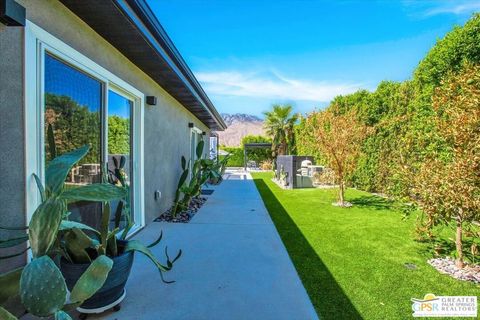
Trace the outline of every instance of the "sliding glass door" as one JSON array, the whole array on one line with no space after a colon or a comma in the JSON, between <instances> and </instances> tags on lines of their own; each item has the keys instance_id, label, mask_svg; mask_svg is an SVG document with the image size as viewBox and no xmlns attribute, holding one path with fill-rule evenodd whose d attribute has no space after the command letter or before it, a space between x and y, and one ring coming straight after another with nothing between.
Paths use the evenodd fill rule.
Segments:
<instances>
[{"instance_id":1,"label":"sliding glass door","mask_svg":"<svg viewBox=\"0 0 480 320\"><path fill-rule=\"evenodd\" d=\"M112 204L112 223L115 218L115 213L119 210L123 210L124 214L120 221L120 228L126 227L127 222L134 218L133 213L133 172L133 138L132 131L134 100L113 90L108 90L108 110L107 114L108 134L108 162L109 180L113 183L125 187L128 191L127 199L123 202L116 202Z\"/></svg>"},{"instance_id":2,"label":"sliding glass door","mask_svg":"<svg viewBox=\"0 0 480 320\"><path fill-rule=\"evenodd\" d=\"M111 72L28 20L25 27L25 134L26 148L25 165L26 205L27 219L30 219L42 201L32 174L37 174L44 182L45 176L45 168L53 158L85 145L91 146L88 154L72 169L65 182L66 188L70 188L105 181L114 184L122 185L129 190L126 202L111 203L112 211L111 223L119 222L122 229L129 222L133 223L132 234L145 225L144 210L144 173L143 168L144 146L144 93ZM102 204L83 201L69 204L69 218L96 227L102 213ZM120 221L115 221L114 216L120 209L124 218Z\"/></svg>"},{"instance_id":3,"label":"sliding glass door","mask_svg":"<svg viewBox=\"0 0 480 320\"><path fill-rule=\"evenodd\" d=\"M196 151L197 146L199 142L203 140L203 136L201 131L198 129L194 128L191 130L190 143L190 176L193 169L193 165L195 160L197 160ZM204 151L206 147L204 144ZM203 153L202 156L200 157L203 157Z\"/></svg>"},{"instance_id":4,"label":"sliding glass door","mask_svg":"<svg viewBox=\"0 0 480 320\"><path fill-rule=\"evenodd\" d=\"M103 83L83 72L65 63L47 52L44 59L45 63L44 73L45 79L44 83L45 89L44 97L45 105L44 122L45 126L44 130L45 166L55 157L78 148L84 145L89 145L90 149L87 155L73 168L66 180L66 188L101 182L102 178L102 133L104 125L102 118L104 100L103 95ZM71 213L69 219L82 222L93 227L98 227L101 215L102 204L83 201L68 204L68 208Z\"/></svg>"},{"instance_id":5,"label":"sliding glass door","mask_svg":"<svg viewBox=\"0 0 480 320\"><path fill-rule=\"evenodd\" d=\"M66 180L66 188L102 182L102 177L107 177L110 183L121 185L128 189L129 193L126 201L112 203L112 212L111 223L115 223L115 215L120 210L123 214L120 224L121 229L127 222L134 219L133 192L133 149L134 140L133 133L134 98L127 93L115 88L102 79L98 79L82 70L45 51L44 60L44 134L43 142L44 148L44 162L46 166L54 157L88 144L90 148L89 152L73 169ZM94 227L98 227L102 211L102 204L83 201L69 204L70 219L81 222Z\"/></svg>"}]
</instances>

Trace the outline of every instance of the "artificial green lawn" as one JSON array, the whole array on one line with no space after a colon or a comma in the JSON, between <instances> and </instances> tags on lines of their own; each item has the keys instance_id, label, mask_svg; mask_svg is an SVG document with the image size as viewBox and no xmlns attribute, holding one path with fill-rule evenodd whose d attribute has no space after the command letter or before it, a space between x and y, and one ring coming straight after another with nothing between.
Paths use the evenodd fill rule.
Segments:
<instances>
[{"instance_id":1,"label":"artificial green lawn","mask_svg":"<svg viewBox=\"0 0 480 320\"><path fill-rule=\"evenodd\" d=\"M429 256L425 252L425 245L414 241L414 217L402 221L402 214L394 209L388 201L365 192L349 189L346 194L347 200L355 204L353 208L340 208L330 205L335 198L334 190L310 189L283 190L271 181L272 173L253 173L253 177L256 185L318 314L323 319L411 319L411 298L422 298L427 293L438 295L479 295L480 286L457 280L439 273L426 262ZM405 267L405 263L414 263L418 268L413 270Z\"/></svg>"}]
</instances>

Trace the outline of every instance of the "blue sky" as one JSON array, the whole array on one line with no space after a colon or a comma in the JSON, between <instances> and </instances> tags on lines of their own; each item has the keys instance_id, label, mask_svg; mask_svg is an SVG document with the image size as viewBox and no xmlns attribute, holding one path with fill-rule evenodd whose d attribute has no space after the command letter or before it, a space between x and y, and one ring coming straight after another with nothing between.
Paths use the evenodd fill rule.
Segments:
<instances>
[{"instance_id":1,"label":"blue sky","mask_svg":"<svg viewBox=\"0 0 480 320\"><path fill-rule=\"evenodd\" d=\"M69 97L81 106L86 106L92 112L99 112L102 104L102 83L86 74L70 66L58 59L50 55L46 55L45 62L46 67L45 76L45 92L58 95L64 95ZM116 115L125 118L130 118L131 106L132 102L126 98L110 90L108 94L108 111L109 115Z\"/></svg>"},{"instance_id":2,"label":"blue sky","mask_svg":"<svg viewBox=\"0 0 480 320\"><path fill-rule=\"evenodd\" d=\"M383 80L401 81L409 78L418 63L428 50L456 24L464 24L473 13L480 11L480 0L434 1L363 1L255 0L148 0L149 4L187 62L220 112L260 115L274 103L293 103L297 111L302 113L325 106L335 95L351 93L361 88L372 90Z\"/></svg>"}]
</instances>

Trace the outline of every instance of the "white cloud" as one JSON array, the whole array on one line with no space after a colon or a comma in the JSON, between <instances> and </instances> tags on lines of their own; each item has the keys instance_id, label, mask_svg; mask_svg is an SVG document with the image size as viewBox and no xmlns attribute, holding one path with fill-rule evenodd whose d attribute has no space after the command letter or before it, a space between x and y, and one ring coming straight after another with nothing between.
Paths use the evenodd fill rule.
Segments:
<instances>
[{"instance_id":1,"label":"white cloud","mask_svg":"<svg viewBox=\"0 0 480 320\"><path fill-rule=\"evenodd\" d=\"M440 1L413 1L410 0L402 2L407 6L420 11L422 16L427 17L444 14L450 14L459 15L470 14L477 11L480 11L480 1L476 0L462 0Z\"/></svg>"},{"instance_id":2,"label":"white cloud","mask_svg":"<svg viewBox=\"0 0 480 320\"><path fill-rule=\"evenodd\" d=\"M334 83L323 81L317 82L286 77L272 71L266 73L257 72L224 71L222 72L197 72L196 75L208 94L228 96L257 97L286 100L299 100L321 102L327 102L337 95L351 93L361 88L362 84Z\"/></svg>"},{"instance_id":3,"label":"white cloud","mask_svg":"<svg viewBox=\"0 0 480 320\"><path fill-rule=\"evenodd\" d=\"M463 3L451 3L427 10L426 13L427 16L431 16L441 14L455 14L457 15L462 14L469 13L480 10L480 2L470 1L469 2Z\"/></svg>"}]
</instances>

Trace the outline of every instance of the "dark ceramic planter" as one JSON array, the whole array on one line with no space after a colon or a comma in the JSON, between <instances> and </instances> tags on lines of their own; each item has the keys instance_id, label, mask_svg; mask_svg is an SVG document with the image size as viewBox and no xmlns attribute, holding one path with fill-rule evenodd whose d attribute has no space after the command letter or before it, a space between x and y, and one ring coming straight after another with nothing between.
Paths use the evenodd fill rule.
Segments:
<instances>
[{"instance_id":1,"label":"dark ceramic planter","mask_svg":"<svg viewBox=\"0 0 480 320\"><path fill-rule=\"evenodd\" d=\"M133 262L135 252L131 251L112 258L113 265L104 284L100 290L96 292L93 296L85 301L80 307L83 309L98 309L112 304L118 300L124 294L124 288L129 276ZM62 259L60 263L60 268L66 282L68 289L71 291L77 281L90 264L74 264ZM122 252L127 242L128 241L118 240L119 252Z\"/></svg>"}]
</instances>

